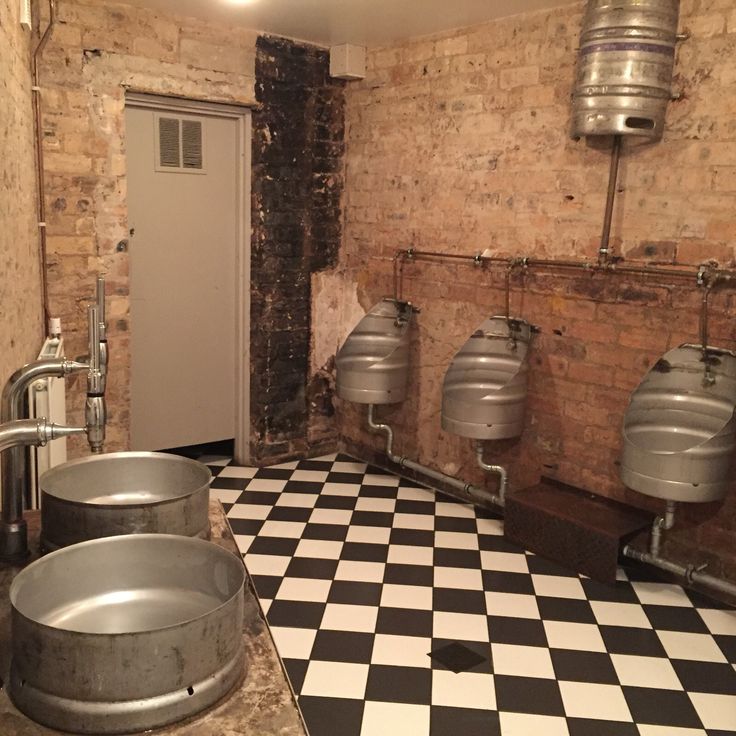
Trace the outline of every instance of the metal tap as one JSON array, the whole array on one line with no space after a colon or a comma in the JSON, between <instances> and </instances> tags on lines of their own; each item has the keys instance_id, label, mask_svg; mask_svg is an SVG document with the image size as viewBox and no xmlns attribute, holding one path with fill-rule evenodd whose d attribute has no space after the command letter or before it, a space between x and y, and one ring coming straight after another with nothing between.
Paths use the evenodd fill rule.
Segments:
<instances>
[{"instance_id":1,"label":"metal tap","mask_svg":"<svg viewBox=\"0 0 736 736\"><path fill-rule=\"evenodd\" d=\"M101 334L98 307L92 304L88 309L89 339L90 357L87 378L87 396L85 410L86 431L89 445L92 453L101 453L105 439L106 407L104 395L105 385L105 377L102 367L102 346L100 338Z\"/></svg>"}]
</instances>

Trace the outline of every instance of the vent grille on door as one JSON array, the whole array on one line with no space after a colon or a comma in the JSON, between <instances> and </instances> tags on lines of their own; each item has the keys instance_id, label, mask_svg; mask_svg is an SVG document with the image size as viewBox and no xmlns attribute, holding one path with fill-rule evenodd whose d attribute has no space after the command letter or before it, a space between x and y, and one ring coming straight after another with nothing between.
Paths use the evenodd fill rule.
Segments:
<instances>
[{"instance_id":1,"label":"vent grille on door","mask_svg":"<svg viewBox=\"0 0 736 736\"><path fill-rule=\"evenodd\" d=\"M204 173L204 153L203 128L202 121L195 119L162 115L157 115L156 158L156 170L195 173Z\"/></svg>"}]
</instances>

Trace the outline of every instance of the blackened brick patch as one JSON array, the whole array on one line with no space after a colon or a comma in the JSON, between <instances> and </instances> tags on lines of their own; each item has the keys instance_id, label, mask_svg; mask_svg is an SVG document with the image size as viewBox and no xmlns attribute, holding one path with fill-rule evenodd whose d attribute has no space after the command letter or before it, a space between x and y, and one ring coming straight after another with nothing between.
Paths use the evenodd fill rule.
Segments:
<instances>
[{"instance_id":1,"label":"blackened brick patch","mask_svg":"<svg viewBox=\"0 0 736 736\"><path fill-rule=\"evenodd\" d=\"M331 400L323 395L324 383L313 381L308 393L311 298L311 273L336 265L341 235L340 202L343 184L344 122L344 82L329 78L329 52L280 38L262 36L257 39L256 74L256 98L260 108L253 114L252 197L251 451L254 462L279 459L320 449L309 447L308 432L311 421L323 425L331 420ZM323 443L330 440L323 427L318 433ZM309 394L319 394L319 402L311 401Z\"/></svg>"}]
</instances>

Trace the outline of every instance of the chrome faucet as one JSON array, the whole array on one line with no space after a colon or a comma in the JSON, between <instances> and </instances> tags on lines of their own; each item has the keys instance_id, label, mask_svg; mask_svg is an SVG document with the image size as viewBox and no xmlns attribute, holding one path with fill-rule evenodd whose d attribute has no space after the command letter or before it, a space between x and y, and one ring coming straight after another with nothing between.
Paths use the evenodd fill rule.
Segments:
<instances>
[{"instance_id":1,"label":"chrome faucet","mask_svg":"<svg viewBox=\"0 0 736 736\"><path fill-rule=\"evenodd\" d=\"M56 359L35 361L16 371L4 387L0 409L0 439L2 491L2 514L0 520L0 561L16 561L24 559L28 553L26 525L22 515L26 499L31 495L26 469L26 446L33 445L42 446L52 439L79 434L86 434L92 453L101 453L105 439L106 407L104 396L108 355L104 321L104 278L97 279L97 304L88 307L89 362ZM62 377L83 370L87 370L87 395L84 427L64 427L48 423L46 419L32 420L21 419L27 388L35 380L45 377Z\"/></svg>"}]
</instances>

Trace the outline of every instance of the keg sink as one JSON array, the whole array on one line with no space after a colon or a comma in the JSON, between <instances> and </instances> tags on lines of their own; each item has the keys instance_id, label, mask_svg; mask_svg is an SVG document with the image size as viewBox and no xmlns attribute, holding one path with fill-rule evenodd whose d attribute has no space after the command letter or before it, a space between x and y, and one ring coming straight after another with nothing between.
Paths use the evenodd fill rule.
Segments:
<instances>
[{"instance_id":1,"label":"keg sink","mask_svg":"<svg viewBox=\"0 0 736 736\"><path fill-rule=\"evenodd\" d=\"M242 632L245 571L241 559L207 540L160 534L139 534L86 541L48 554L19 573L11 585L12 659L8 692L17 707L30 718L51 728L78 733L113 734L147 730L186 718L217 702L239 682L245 669Z\"/></svg>"},{"instance_id":2,"label":"keg sink","mask_svg":"<svg viewBox=\"0 0 736 736\"><path fill-rule=\"evenodd\" d=\"M86 457L56 466L42 475L39 483L41 490L41 547L45 552L92 539L127 534L152 533L174 534L190 537L206 537L209 531L208 514L209 485L211 478L210 469L197 461L170 454L151 452L117 452Z\"/></svg>"}]
</instances>

